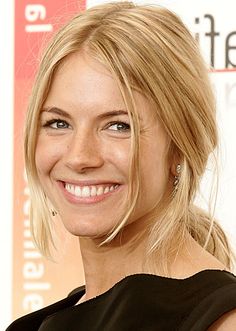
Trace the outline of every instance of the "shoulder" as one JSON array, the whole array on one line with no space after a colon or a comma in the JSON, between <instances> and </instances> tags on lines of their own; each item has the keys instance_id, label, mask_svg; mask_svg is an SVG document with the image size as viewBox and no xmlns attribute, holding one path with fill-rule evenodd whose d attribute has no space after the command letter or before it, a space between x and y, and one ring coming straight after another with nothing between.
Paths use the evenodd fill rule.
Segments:
<instances>
[{"instance_id":1,"label":"shoulder","mask_svg":"<svg viewBox=\"0 0 236 331\"><path fill-rule=\"evenodd\" d=\"M7 331L20 331L24 330L31 331L37 331L44 320L49 316L61 310L70 306L74 305L82 295L84 290L84 286L81 286L71 292L70 293L67 297L41 309L21 317L12 322L10 325L6 330Z\"/></svg>"},{"instance_id":2,"label":"shoulder","mask_svg":"<svg viewBox=\"0 0 236 331\"><path fill-rule=\"evenodd\" d=\"M236 309L235 309L231 311L227 313L226 313L215 322L213 324L209 329L208 327L208 331L235 331L236 327Z\"/></svg>"},{"instance_id":3,"label":"shoulder","mask_svg":"<svg viewBox=\"0 0 236 331\"><path fill-rule=\"evenodd\" d=\"M47 315L47 307L40 310L30 313L19 318L18 318L11 323L6 330L7 331L17 331L24 330L33 331L37 331L39 328L43 320Z\"/></svg>"},{"instance_id":4,"label":"shoulder","mask_svg":"<svg viewBox=\"0 0 236 331\"><path fill-rule=\"evenodd\" d=\"M187 282L191 284L190 294L192 293L191 307L187 311L186 317L184 320L183 325L186 330L191 330L194 326L196 330L221 331L235 331L236 319L236 277L231 273L227 271L215 270L205 270L190 278Z\"/></svg>"}]
</instances>

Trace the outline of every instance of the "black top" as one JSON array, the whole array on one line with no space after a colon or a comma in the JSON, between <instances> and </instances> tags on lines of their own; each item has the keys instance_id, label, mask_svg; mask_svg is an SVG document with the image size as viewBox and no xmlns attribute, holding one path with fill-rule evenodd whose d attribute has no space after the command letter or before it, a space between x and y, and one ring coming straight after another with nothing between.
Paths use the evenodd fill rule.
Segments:
<instances>
[{"instance_id":1,"label":"black top","mask_svg":"<svg viewBox=\"0 0 236 331\"><path fill-rule=\"evenodd\" d=\"M75 305L85 292L85 286L80 287L72 292L68 297L52 305L20 318L12 323L6 331L112 331L204 331L224 313L236 308L236 277L229 272L217 270L205 270L185 279L176 279L147 274L138 274L127 276L101 295L86 301L78 305Z\"/></svg>"}]
</instances>

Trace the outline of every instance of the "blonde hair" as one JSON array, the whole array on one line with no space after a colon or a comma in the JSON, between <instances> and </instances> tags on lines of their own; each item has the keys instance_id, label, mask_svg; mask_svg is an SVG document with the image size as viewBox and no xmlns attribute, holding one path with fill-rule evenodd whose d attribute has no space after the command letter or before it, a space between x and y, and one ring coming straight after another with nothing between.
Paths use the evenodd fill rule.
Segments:
<instances>
[{"instance_id":1,"label":"blonde hair","mask_svg":"<svg viewBox=\"0 0 236 331\"><path fill-rule=\"evenodd\" d=\"M44 255L50 255L50 245L53 241L51 207L38 178L35 161L35 148L37 141L37 135L39 115L48 93L55 71L68 55L83 49L91 56L105 65L116 79L132 120L132 160L130 166L130 186L127 207L124 215L102 244L106 244L116 236L127 222L135 207L139 194L139 123L134 98L132 93L134 89L142 92L150 101L154 102L156 113L171 140L168 156L171 163L178 161L182 167L177 191L174 197L170 195L161 209L153 216L154 220L150 229L148 247L148 253L159 252L166 262L171 248L171 243L174 239L181 243L188 231L197 242L230 268L230 249L225 234L211 215L193 204L199 184L206 167L209 155L213 155L218 143L215 101L207 70L195 41L181 20L173 13L163 7L146 5L136 5L131 2L114 2L93 7L77 15L55 35L43 56L34 86L27 113L25 136L25 163L31 195L31 217L33 238Z\"/></svg>"}]
</instances>

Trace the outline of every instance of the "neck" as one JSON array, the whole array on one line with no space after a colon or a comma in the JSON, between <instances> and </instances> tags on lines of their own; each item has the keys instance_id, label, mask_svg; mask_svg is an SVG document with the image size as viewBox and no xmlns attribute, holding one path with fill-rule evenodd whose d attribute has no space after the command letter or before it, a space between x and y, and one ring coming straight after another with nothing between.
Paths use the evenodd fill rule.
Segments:
<instances>
[{"instance_id":1,"label":"neck","mask_svg":"<svg viewBox=\"0 0 236 331\"><path fill-rule=\"evenodd\" d=\"M143 232L139 233L138 235L134 233L128 236L125 230L109 243L99 247L101 240L88 238L80 238L80 245L83 263L86 288L86 300L96 296L106 291L123 278L129 275L137 273L148 273L148 270L145 264L147 234Z\"/></svg>"},{"instance_id":2,"label":"neck","mask_svg":"<svg viewBox=\"0 0 236 331\"><path fill-rule=\"evenodd\" d=\"M97 296L103 293L109 289L122 279L129 275L140 273L157 274L155 275L177 278L185 278L201 270L196 259L196 265L192 263L191 255L196 251L196 256L201 255L202 249L192 238L189 234L186 239L182 248L178 250L178 255L174 254L170 260L170 269L168 274L165 273L160 262L156 257L147 263L146 258L146 250L147 234L143 233L132 240L127 240L119 236L110 243L99 247L99 241L86 238L80 238L80 243L83 262L86 288L86 293L81 301L84 301Z\"/></svg>"}]
</instances>

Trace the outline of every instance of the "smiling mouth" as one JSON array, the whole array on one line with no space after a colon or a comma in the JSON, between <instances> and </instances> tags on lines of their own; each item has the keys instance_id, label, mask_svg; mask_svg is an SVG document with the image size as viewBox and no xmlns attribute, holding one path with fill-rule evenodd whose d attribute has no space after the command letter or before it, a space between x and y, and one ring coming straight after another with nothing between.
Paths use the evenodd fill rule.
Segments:
<instances>
[{"instance_id":1,"label":"smiling mouth","mask_svg":"<svg viewBox=\"0 0 236 331\"><path fill-rule=\"evenodd\" d=\"M107 194L114 191L115 190L121 185L117 184L109 184L99 185L81 186L75 185L68 183L64 183L64 187L67 192L79 198L87 198L99 196Z\"/></svg>"}]
</instances>

